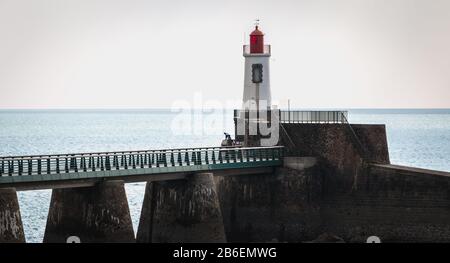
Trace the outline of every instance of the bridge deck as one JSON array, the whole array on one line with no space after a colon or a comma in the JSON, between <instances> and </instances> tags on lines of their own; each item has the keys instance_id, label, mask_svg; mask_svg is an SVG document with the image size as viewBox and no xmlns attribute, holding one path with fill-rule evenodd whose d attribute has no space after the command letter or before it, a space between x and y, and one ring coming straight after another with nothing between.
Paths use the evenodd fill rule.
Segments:
<instances>
[{"instance_id":1,"label":"bridge deck","mask_svg":"<svg viewBox=\"0 0 450 263\"><path fill-rule=\"evenodd\" d=\"M142 181L146 180L145 175L152 175L178 173L189 173L201 171L208 171L268 167L281 165L283 158L283 146L269 147L232 148L224 147L197 148L179 149L147 150L141 151L119 152L85 153L31 156L22 156L0 157L0 186L27 183L72 180L83 180L91 178L115 178L131 176L137 182L142 175Z\"/></svg>"}]
</instances>

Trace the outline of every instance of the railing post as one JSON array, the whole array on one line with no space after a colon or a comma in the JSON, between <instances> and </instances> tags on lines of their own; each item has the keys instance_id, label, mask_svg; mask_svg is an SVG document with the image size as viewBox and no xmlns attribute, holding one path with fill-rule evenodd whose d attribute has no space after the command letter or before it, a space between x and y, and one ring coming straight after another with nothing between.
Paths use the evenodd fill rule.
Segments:
<instances>
[{"instance_id":1,"label":"railing post","mask_svg":"<svg viewBox=\"0 0 450 263\"><path fill-rule=\"evenodd\" d=\"M69 173L69 169L68 158L67 156L65 159L65 172L68 173Z\"/></svg>"},{"instance_id":2,"label":"railing post","mask_svg":"<svg viewBox=\"0 0 450 263\"><path fill-rule=\"evenodd\" d=\"M80 157L80 170L84 171L84 167L85 163L84 162L84 157L82 157L84 156Z\"/></svg>"},{"instance_id":3,"label":"railing post","mask_svg":"<svg viewBox=\"0 0 450 263\"><path fill-rule=\"evenodd\" d=\"M50 174L51 173L50 169L51 170L50 158L47 158L47 174Z\"/></svg>"},{"instance_id":4,"label":"railing post","mask_svg":"<svg viewBox=\"0 0 450 263\"><path fill-rule=\"evenodd\" d=\"M60 169L59 164L60 166L60 162L59 155L56 159L56 173L60 173Z\"/></svg>"},{"instance_id":5,"label":"railing post","mask_svg":"<svg viewBox=\"0 0 450 263\"><path fill-rule=\"evenodd\" d=\"M104 171L105 169L105 164L103 162L103 156L98 156L100 157L96 157L100 160L100 171Z\"/></svg>"},{"instance_id":6,"label":"railing post","mask_svg":"<svg viewBox=\"0 0 450 263\"><path fill-rule=\"evenodd\" d=\"M215 151L213 148L212 153L212 157L211 157L213 164L216 164L216 160Z\"/></svg>"},{"instance_id":7,"label":"railing post","mask_svg":"<svg viewBox=\"0 0 450 263\"><path fill-rule=\"evenodd\" d=\"M170 162L172 167L175 166L175 160L173 151L171 151L170 156Z\"/></svg>"},{"instance_id":8,"label":"railing post","mask_svg":"<svg viewBox=\"0 0 450 263\"><path fill-rule=\"evenodd\" d=\"M209 164L209 163L208 148L207 150L206 148L205 153L205 163L208 164Z\"/></svg>"},{"instance_id":9,"label":"railing post","mask_svg":"<svg viewBox=\"0 0 450 263\"><path fill-rule=\"evenodd\" d=\"M92 156L91 155L90 159L92 163L92 171L96 171L95 159L94 158L96 157Z\"/></svg>"},{"instance_id":10,"label":"railing post","mask_svg":"<svg viewBox=\"0 0 450 263\"><path fill-rule=\"evenodd\" d=\"M105 161L106 170L109 171L111 170L110 155L105 156L106 160Z\"/></svg>"},{"instance_id":11,"label":"railing post","mask_svg":"<svg viewBox=\"0 0 450 263\"><path fill-rule=\"evenodd\" d=\"M202 164L201 157L201 150L198 150L197 153L197 164L200 165Z\"/></svg>"},{"instance_id":12,"label":"railing post","mask_svg":"<svg viewBox=\"0 0 450 263\"><path fill-rule=\"evenodd\" d=\"M82 158L83 167L82 168L84 172L87 172L86 158L84 155Z\"/></svg>"},{"instance_id":13,"label":"railing post","mask_svg":"<svg viewBox=\"0 0 450 263\"><path fill-rule=\"evenodd\" d=\"M11 176L12 174L11 165L11 161L8 161L8 175Z\"/></svg>"},{"instance_id":14,"label":"railing post","mask_svg":"<svg viewBox=\"0 0 450 263\"><path fill-rule=\"evenodd\" d=\"M194 165L196 165L197 164L196 159L196 154L194 150L192 153L191 159L192 158L191 160Z\"/></svg>"},{"instance_id":15,"label":"railing post","mask_svg":"<svg viewBox=\"0 0 450 263\"><path fill-rule=\"evenodd\" d=\"M123 165L123 167L126 169L128 169L128 162L127 158L129 158L127 154L126 156L124 153L123 158L123 162L124 160Z\"/></svg>"},{"instance_id":16,"label":"railing post","mask_svg":"<svg viewBox=\"0 0 450 263\"><path fill-rule=\"evenodd\" d=\"M42 168L41 164L41 160L39 156L38 163L38 174L40 175L42 171L41 168Z\"/></svg>"},{"instance_id":17,"label":"railing post","mask_svg":"<svg viewBox=\"0 0 450 263\"><path fill-rule=\"evenodd\" d=\"M32 173L32 169L33 171L32 166L32 160L30 160L32 159L28 160L28 175L31 175Z\"/></svg>"},{"instance_id":18,"label":"railing post","mask_svg":"<svg viewBox=\"0 0 450 263\"><path fill-rule=\"evenodd\" d=\"M74 171L77 172L78 172L78 166L76 157L73 157L73 161Z\"/></svg>"},{"instance_id":19,"label":"railing post","mask_svg":"<svg viewBox=\"0 0 450 263\"><path fill-rule=\"evenodd\" d=\"M177 162L179 166L182 166L182 158L181 153L182 152L178 151L177 158Z\"/></svg>"},{"instance_id":20,"label":"railing post","mask_svg":"<svg viewBox=\"0 0 450 263\"><path fill-rule=\"evenodd\" d=\"M120 169L118 156L115 154L114 156L115 162L115 166L116 170L119 170Z\"/></svg>"},{"instance_id":21,"label":"railing post","mask_svg":"<svg viewBox=\"0 0 450 263\"><path fill-rule=\"evenodd\" d=\"M219 163L223 164L221 163L223 163L222 150L219 150L218 153L219 157L218 155Z\"/></svg>"},{"instance_id":22,"label":"railing post","mask_svg":"<svg viewBox=\"0 0 450 263\"><path fill-rule=\"evenodd\" d=\"M23 169L23 160L19 160L18 174L19 176L22 175Z\"/></svg>"},{"instance_id":23,"label":"railing post","mask_svg":"<svg viewBox=\"0 0 450 263\"><path fill-rule=\"evenodd\" d=\"M186 150L184 158L186 160L184 160L187 165L189 165L189 155L187 150Z\"/></svg>"}]
</instances>

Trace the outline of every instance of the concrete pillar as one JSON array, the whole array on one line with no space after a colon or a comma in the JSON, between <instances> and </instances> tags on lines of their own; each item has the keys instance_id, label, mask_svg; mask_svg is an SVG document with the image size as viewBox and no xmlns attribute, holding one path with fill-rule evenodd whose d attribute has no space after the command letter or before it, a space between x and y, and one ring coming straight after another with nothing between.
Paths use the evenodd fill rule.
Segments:
<instances>
[{"instance_id":1,"label":"concrete pillar","mask_svg":"<svg viewBox=\"0 0 450 263\"><path fill-rule=\"evenodd\" d=\"M135 242L131 218L126 195L123 181L106 181L100 183L93 187L58 189L53 190L44 239L44 243L55 243L66 242L68 237L75 236L79 238L82 243L97 242Z\"/></svg>"},{"instance_id":2,"label":"concrete pillar","mask_svg":"<svg viewBox=\"0 0 450 263\"><path fill-rule=\"evenodd\" d=\"M147 185L137 238L137 242L165 242L174 243L181 242L185 243L196 242L226 242L223 220L214 179L212 173L198 173L190 176L184 180L179 180L148 183Z\"/></svg>"},{"instance_id":3,"label":"concrete pillar","mask_svg":"<svg viewBox=\"0 0 450 263\"><path fill-rule=\"evenodd\" d=\"M0 191L0 243L25 243L25 237L21 217L19 205L15 188L1 188Z\"/></svg>"}]
</instances>

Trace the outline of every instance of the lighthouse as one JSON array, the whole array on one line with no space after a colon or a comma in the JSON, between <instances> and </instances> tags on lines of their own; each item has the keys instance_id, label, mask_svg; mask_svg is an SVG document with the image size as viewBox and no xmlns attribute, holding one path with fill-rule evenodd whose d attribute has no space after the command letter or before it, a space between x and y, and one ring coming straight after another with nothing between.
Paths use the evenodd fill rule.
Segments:
<instances>
[{"instance_id":1,"label":"lighthouse","mask_svg":"<svg viewBox=\"0 0 450 263\"><path fill-rule=\"evenodd\" d=\"M250 35L250 45L243 45L243 55L245 59L244 93L243 94L243 110L270 110L271 101L269 61L271 54L271 50L270 45L264 45L264 35L262 31L261 32L257 23L254 30Z\"/></svg>"},{"instance_id":2,"label":"lighthouse","mask_svg":"<svg viewBox=\"0 0 450 263\"><path fill-rule=\"evenodd\" d=\"M274 123L278 118L276 107L271 105L270 75L269 66L269 62L271 54L271 49L270 45L265 45L263 32L259 28L257 23L254 30L250 35L250 43L243 46L243 55L245 59L243 104L242 111L235 110L234 116L236 140L240 142L246 147L261 146L270 146L277 145L279 137L279 126Z\"/></svg>"}]
</instances>

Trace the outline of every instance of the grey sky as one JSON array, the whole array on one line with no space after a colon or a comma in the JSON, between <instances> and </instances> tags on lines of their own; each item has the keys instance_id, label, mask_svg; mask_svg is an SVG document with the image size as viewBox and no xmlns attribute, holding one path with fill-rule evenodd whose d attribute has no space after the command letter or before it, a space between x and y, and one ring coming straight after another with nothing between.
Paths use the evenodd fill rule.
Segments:
<instances>
[{"instance_id":1,"label":"grey sky","mask_svg":"<svg viewBox=\"0 0 450 263\"><path fill-rule=\"evenodd\" d=\"M162 1L62 0L0 0L0 108L139 108L170 107L174 101L182 99L193 100L195 92L200 92L205 100L238 100L242 99L244 59L241 52L245 37L252 29L253 19L259 18L268 43L272 45L271 82L273 100L285 108L288 97L294 107L335 108L364 107L413 108L417 107L450 108L450 0L346 0L198 1L166 0Z\"/></svg>"}]
</instances>

